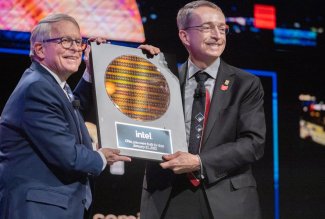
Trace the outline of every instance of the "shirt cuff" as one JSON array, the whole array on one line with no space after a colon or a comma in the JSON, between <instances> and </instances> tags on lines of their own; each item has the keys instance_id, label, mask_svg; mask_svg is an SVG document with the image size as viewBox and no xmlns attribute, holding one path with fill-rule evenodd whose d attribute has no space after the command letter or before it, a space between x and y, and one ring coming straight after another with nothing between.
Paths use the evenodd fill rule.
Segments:
<instances>
[{"instance_id":1,"label":"shirt cuff","mask_svg":"<svg viewBox=\"0 0 325 219\"><path fill-rule=\"evenodd\" d=\"M203 167L201 159L199 155L195 155L198 157L200 164L200 170L198 170L199 175L200 179L204 179L205 178L203 172Z\"/></svg>"},{"instance_id":2,"label":"shirt cuff","mask_svg":"<svg viewBox=\"0 0 325 219\"><path fill-rule=\"evenodd\" d=\"M99 150L97 151L101 157L103 161L103 163L102 172L104 170L107 164L107 161L103 153Z\"/></svg>"},{"instance_id":3,"label":"shirt cuff","mask_svg":"<svg viewBox=\"0 0 325 219\"><path fill-rule=\"evenodd\" d=\"M92 142L92 147L94 151L97 151L97 144L94 142Z\"/></svg>"},{"instance_id":4,"label":"shirt cuff","mask_svg":"<svg viewBox=\"0 0 325 219\"><path fill-rule=\"evenodd\" d=\"M92 78L90 74L86 68L85 70L82 77L83 77L83 79L87 82L92 83Z\"/></svg>"}]
</instances>

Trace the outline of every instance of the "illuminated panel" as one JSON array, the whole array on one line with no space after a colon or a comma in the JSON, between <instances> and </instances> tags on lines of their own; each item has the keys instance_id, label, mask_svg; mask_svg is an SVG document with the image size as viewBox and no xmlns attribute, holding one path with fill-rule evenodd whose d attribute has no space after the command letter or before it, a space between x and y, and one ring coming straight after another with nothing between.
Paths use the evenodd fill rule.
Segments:
<instances>
[{"instance_id":1,"label":"illuminated panel","mask_svg":"<svg viewBox=\"0 0 325 219\"><path fill-rule=\"evenodd\" d=\"M279 177L279 158L278 125L278 102L277 83L278 85L277 77L277 73L275 72L259 70L245 69L249 72L258 76L266 77L270 77L272 80L272 114L273 136L273 177L274 183L273 181L274 191L274 219L279 219L280 217L280 193L279 188L280 190Z\"/></svg>"},{"instance_id":2,"label":"illuminated panel","mask_svg":"<svg viewBox=\"0 0 325 219\"><path fill-rule=\"evenodd\" d=\"M135 0L126 0L122 1L118 0L90 0L86 1L82 0L51 0L47 1L31 0L8 0L4 1L0 1L0 29L4 30L28 32L44 17L52 13L65 13L70 15L76 19L80 26L83 37L100 36L106 37L111 40L133 42L144 42L145 40L143 27L140 14Z\"/></svg>"},{"instance_id":3,"label":"illuminated panel","mask_svg":"<svg viewBox=\"0 0 325 219\"><path fill-rule=\"evenodd\" d=\"M300 126L300 138L309 140L324 146L325 144L325 105L322 101L318 102L316 101L316 97L308 94L301 94L299 95L299 99L301 102L301 112L299 124Z\"/></svg>"},{"instance_id":4,"label":"illuminated panel","mask_svg":"<svg viewBox=\"0 0 325 219\"><path fill-rule=\"evenodd\" d=\"M132 55L123 55L113 60L107 67L105 77L105 85L107 93L118 109L127 116L133 119L141 121L150 121L158 119L167 111L170 99L170 91L166 80L157 67L150 62L140 57Z\"/></svg>"},{"instance_id":5,"label":"illuminated panel","mask_svg":"<svg viewBox=\"0 0 325 219\"><path fill-rule=\"evenodd\" d=\"M295 45L302 46L316 46L317 44L316 40L317 38L317 33L312 31L303 30L291 29L279 28L275 28L273 32L274 32L274 42L277 44Z\"/></svg>"},{"instance_id":6,"label":"illuminated panel","mask_svg":"<svg viewBox=\"0 0 325 219\"><path fill-rule=\"evenodd\" d=\"M254 25L256 28L269 29L274 29L276 26L276 10L274 6L264 5L259 4L255 4L254 7Z\"/></svg>"}]
</instances>

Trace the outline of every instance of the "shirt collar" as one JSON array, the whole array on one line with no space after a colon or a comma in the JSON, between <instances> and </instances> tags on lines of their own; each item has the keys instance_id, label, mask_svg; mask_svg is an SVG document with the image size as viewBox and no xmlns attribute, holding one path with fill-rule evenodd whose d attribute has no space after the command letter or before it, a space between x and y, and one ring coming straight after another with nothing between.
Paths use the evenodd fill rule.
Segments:
<instances>
[{"instance_id":1,"label":"shirt collar","mask_svg":"<svg viewBox=\"0 0 325 219\"><path fill-rule=\"evenodd\" d=\"M60 86L62 89L63 89L66 83L66 81L61 81L61 80L58 76L57 74L56 74L47 67L44 65L40 63L40 65L42 65L54 78Z\"/></svg>"},{"instance_id":2,"label":"shirt collar","mask_svg":"<svg viewBox=\"0 0 325 219\"><path fill-rule=\"evenodd\" d=\"M210 66L205 69L201 69L196 66L189 58L188 61L188 76L187 80L191 78L195 75L195 73L202 70L208 74L213 78L216 79L217 77L218 70L220 65L220 58L217 58Z\"/></svg>"}]
</instances>

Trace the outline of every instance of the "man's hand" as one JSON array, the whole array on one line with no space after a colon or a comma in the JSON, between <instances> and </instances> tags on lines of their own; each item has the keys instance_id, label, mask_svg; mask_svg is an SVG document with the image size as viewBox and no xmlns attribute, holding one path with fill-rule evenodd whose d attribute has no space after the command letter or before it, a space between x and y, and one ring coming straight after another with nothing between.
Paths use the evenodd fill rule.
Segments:
<instances>
[{"instance_id":1,"label":"man's hand","mask_svg":"<svg viewBox=\"0 0 325 219\"><path fill-rule=\"evenodd\" d=\"M170 169L176 174L186 173L196 171L200 169L200 161L198 156L188 153L179 151L175 153L170 155L164 155L163 158L166 161L160 164L160 166L164 169Z\"/></svg>"},{"instance_id":2,"label":"man's hand","mask_svg":"<svg viewBox=\"0 0 325 219\"><path fill-rule=\"evenodd\" d=\"M152 55L156 55L160 53L160 49L151 45L145 44L143 45L141 45L137 48L144 50L150 54Z\"/></svg>"},{"instance_id":3,"label":"man's hand","mask_svg":"<svg viewBox=\"0 0 325 219\"><path fill-rule=\"evenodd\" d=\"M87 47L85 51L84 52L84 59L86 66L86 72L87 70L90 74L89 68L90 69L89 59L90 49L90 45L87 45ZM88 42L96 42L98 45L102 43L106 43L108 40L106 38L100 37L92 37L88 39Z\"/></svg>"},{"instance_id":4,"label":"man's hand","mask_svg":"<svg viewBox=\"0 0 325 219\"><path fill-rule=\"evenodd\" d=\"M116 149L104 148L100 148L102 149L99 149L104 155L106 159L108 164L111 165L116 162L119 161L125 161L130 162L131 160L131 158L126 156L123 156L119 155L120 151Z\"/></svg>"}]
</instances>

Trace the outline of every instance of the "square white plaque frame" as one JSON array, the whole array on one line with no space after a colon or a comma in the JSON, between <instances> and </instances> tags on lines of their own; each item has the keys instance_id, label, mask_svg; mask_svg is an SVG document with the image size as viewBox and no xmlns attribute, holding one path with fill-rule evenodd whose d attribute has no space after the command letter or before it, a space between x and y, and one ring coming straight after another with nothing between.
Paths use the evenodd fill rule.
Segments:
<instances>
[{"instance_id":1,"label":"square white plaque frame","mask_svg":"<svg viewBox=\"0 0 325 219\"><path fill-rule=\"evenodd\" d=\"M169 154L178 151L188 151L186 140L185 124L184 119L182 101L180 87L178 78L172 73L168 67L167 62L163 53L157 55L149 58L141 49L132 48L108 44L101 44L91 43L91 47L90 62L93 73L94 93L96 105L97 127L99 146L105 148L110 148L119 149L122 155L138 158L161 161L164 154ZM107 93L105 85L105 77L107 68L113 60L124 55L134 55L145 59L155 65L167 82L169 88L170 96L169 104L165 113L158 119L151 121L141 121L133 119L120 111Z\"/></svg>"}]
</instances>

